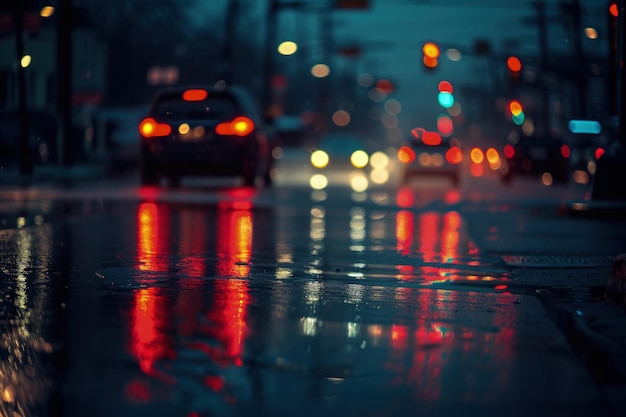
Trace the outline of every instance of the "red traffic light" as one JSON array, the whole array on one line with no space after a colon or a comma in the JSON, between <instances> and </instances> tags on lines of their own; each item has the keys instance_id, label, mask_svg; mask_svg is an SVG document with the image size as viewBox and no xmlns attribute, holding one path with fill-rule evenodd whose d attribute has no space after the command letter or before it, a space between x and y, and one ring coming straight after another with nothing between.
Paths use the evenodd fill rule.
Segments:
<instances>
[{"instance_id":1,"label":"red traffic light","mask_svg":"<svg viewBox=\"0 0 626 417\"><path fill-rule=\"evenodd\" d=\"M518 58L514 56L510 56L507 60L507 68L511 71L516 73L520 71L521 71L522 66L521 62Z\"/></svg>"}]
</instances>

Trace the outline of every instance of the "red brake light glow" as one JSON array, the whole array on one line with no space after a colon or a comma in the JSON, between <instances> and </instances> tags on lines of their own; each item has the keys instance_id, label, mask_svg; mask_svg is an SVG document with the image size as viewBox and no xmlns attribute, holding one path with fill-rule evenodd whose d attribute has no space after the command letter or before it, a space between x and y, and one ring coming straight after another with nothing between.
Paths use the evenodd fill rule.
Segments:
<instances>
[{"instance_id":1,"label":"red brake light glow","mask_svg":"<svg viewBox=\"0 0 626 417\"><path fill-rule=\"evenodd\" d=\"M242 116L234 119L233 121L220 123L216 128L216 133L220 135L228 135L245 136L251 133L254 129L254 124L252 120L244 116Z\"/></svg>"},{"instance_id":2,"label":"red brake light glow","mask_svg":"<svg viewBox=\"0 0 626 417\"><path fill-rule=\"evenodd\" d=\"M422 142L427 145L434 146L440 145L442 141L441 136L440 134L436 132L424 131L422 135Z\"/></svg>"},{"instance_id":3,"label":"red brake light glow","mask_svg":"<svg viewBox=\"0 0 626 417\"><path fill-rule=\"evenodd\" d=\"M561 150L561 156L562 154L563 158L569 158L570 156L570 147L564 144L561 147L560 152Z\"/></svg>"},{"instance_id":4,"label":"red brake light glow","mask_svg":"<svg viewBox=\"0 0 626 417\"><path fill-rule=\"evenodd\" d=\"M188 101L201 101L207 98L208 94L209 93L205 90L201 89L191 89L184 91L182 96L183 100Z\"/></svg>"},{"instance_id":5,"label":"red brake light glow","mask_svg":"<svg viewBox=\"0 0 626 417\"><path fill-rule=\"evenodd\" d=\"M514 154L515 154L515 150L513 146L509 144L505 145L503 152L506 158L513 158Z\"/></svg>"},{"instance_id":6,"label":"red brake light glow","mask_svg":"<svg viewBox=\"0 0 626 417\"><path fill-rule=\"evenodd\" d=\"M451 164L458 164L462 162L463 155L461 149L455 146L449 148L445 156L447 161Z\"/></svg>"},{"instance_id":7,"label":"red brake light glow","mask_svg":"<svg viewBox=\"0 0 626 417\"><path fill-rule=\"evenodd\" d=\"M415 160L416 156L414 150L408 146L403 146L398 149L397 156L399 161L405 164L409 164L413 162Z\"/></svg>"},{"instance_id":8,"label":"red brake light glow","mask_svg":"<svg viewBox=\"0 0 626 417\"><path fill-rule=\"evenodd\" d=\"M139 130L141 135L146 138L162 136L166 136L170 134L172 130L170 125L158 123L155 119L151 118L147 118L141 121L139 126Z\"/></svg>"}]
</instances>

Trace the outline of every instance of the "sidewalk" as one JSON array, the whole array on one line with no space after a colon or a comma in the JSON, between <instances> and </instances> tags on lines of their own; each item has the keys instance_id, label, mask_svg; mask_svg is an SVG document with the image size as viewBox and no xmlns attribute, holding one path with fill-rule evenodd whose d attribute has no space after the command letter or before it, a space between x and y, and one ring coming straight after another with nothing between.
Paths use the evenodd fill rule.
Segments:
<instances>
[{"instance_id":1,"label":"sidewalk","mask_svg":"<svg viewBox=\"0 0 626 417\"><path fill-rule=\"evenodd\" d=\"M21 173L17 166L0 166L0 186L7 185L22 185L41 184L49 182L60 182L71 181L94 180L99 179L110 174L110 169L109 164L103 160L101 161L80 161L68 166L64 166L57 164L53 164L39 165L34 167L32 173Z\"/></svg>"},{"instance_id":2,"label":"sidewalk","mask_svg":"<svg viewBox=\"0 0 626 417\"><path fill-rule=\"evenodd\" d=\"M597 288L593 295L596 301L570 299L564 304L556 305L556 321L577 354L579 354L593 378L599 384L609 406L620 415L626 410L626 304L619 304L605 298L606 288ZM613 271L607 278L607 285L611 276L615 276ZM622 275L621 282L626 278ZM622 298L625 293L621 292Z\"/></svg>"}]
</instances>

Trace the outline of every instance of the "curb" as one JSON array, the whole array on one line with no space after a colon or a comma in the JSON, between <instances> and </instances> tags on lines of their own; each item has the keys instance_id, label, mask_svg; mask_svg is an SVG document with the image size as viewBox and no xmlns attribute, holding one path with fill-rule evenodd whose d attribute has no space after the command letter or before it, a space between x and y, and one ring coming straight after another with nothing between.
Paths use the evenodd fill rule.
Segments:
<instances>
[{"instance_id":1,"label":"curb","mask_svg":"<svg viewBox=\"0 0 626 417\"><path fill-rule=\"evenodd\" d=\"M626 339L621 342L610 336L609 330L615 330L626 329L626 310L607 301L600 301L593 304L571 308L557 307L558 324L576 353L580 355L587 369L600 388L604 398L617 415L621 415L626 406ZM596 309L595 314L600 313L599 317L586 313L590 309Z\"/></svg>"},{"instance_id":2,"label":"curb","mask_svg":"<svg viewBox=\"0 0 626 417\"><path fill-rule=\"evenodd\" d=\"M563 208L563 212L572 217L583 218L590 218L606 220L621 220L626 221L626 201L597 200L593 201L586 200L584 201L574 201L566 203Z\"/></svg>"}]
</instances>

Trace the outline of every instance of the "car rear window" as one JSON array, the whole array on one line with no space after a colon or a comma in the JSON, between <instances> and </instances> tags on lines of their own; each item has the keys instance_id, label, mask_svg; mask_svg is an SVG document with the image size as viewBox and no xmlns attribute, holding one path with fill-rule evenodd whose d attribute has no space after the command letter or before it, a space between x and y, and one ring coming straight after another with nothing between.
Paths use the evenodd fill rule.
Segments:
<instances>
[{"instance_id":1,"label":"car rear window","mask_svg":"<svg viewBox=\"0 0 626 417\"><path fill-rule=\"evenodd\" d=\"M229 96L210 96L204 100L198 101L185 101L178 97L163 97L154 107L152 112L154 116L164 119L173 119L177 120L182 119L202 119L219 120L231 118L238 116L241 112L234 98Z\"/></svg>"}]
</instances>

